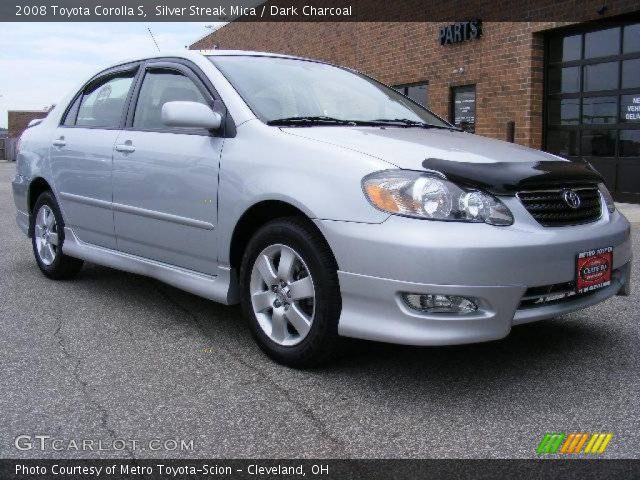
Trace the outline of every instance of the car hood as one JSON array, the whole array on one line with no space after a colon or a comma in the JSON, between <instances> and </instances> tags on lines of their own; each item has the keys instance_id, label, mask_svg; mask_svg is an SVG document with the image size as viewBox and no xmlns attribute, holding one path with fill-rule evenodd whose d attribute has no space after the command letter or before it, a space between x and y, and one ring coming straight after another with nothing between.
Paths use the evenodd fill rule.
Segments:
<instances>
[{"instance_id":1,"label":"car hood","mask_svg":"<svg viewBox=\"0 0 640 480\"><path fill-rule=\"evenodd\" d=\"M385 161L399 168L414 170L431 170L440 172L452 180L483 188L495 193L504 194L527 188L600 182L601 178L588 163L570 161L554 155L519 145L462 132L442 129L407 128L389 127L383 128L361 127L296 127L283 129L286 133L356 151Z\"/></svg>"},{"instance_id":2,"label":"car hood","mask_svg":"<svg viewBox=\"0 0 640 480\"><path fill-rule=\"evenodd\" d=\"M298 127L284 129L287 133L344 147L382 159L400 168L413 169L421 168L422 162L427 158L436 158L449 161L480 163L505 162L528 162L544 160L560 160L556 156L518 145L457 131L438 129L408 128L389 127L383 128L359 127Z\"/></svg>"}]
</instances>

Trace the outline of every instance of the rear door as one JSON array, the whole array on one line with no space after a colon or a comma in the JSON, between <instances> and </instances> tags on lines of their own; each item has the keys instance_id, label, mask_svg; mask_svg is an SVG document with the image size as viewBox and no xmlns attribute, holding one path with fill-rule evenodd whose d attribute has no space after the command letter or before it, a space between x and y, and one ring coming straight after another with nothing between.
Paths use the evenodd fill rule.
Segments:
<instances>
[{"instance_id":1,"label":"rear door","mask_svg":"<svg viewBox=\"0 0 640 480\"><path fill-rule=\"evenodd\" d=\"M114 216L118 250L168 264L208 274L215 274L217 265L216 240L218 171L224 138L204 129L166 127L160 119L163 104L172 101L192 101L206 104L219 111L223 107L192 69L184 64L165 61L148 61L144 66L131 105L125 128L117 139L114 156L113 188Z\"/></svg>"},{"instance_id":2,"label":"rear door","mask_svg":"<svg viewBox=\"0 0 640 480\"><path fill-rule=\"evenodd\" d=\"M112 162L114 145L125 120L127 104L133 89L134 81L139 64L132 64L107 71L90 81L75 98L55 132L50 149L51 168L66 226L72 229L78 238L85 242L114 249L116 245L113 222L112 203Z\"/></svg>"}]
</instances>

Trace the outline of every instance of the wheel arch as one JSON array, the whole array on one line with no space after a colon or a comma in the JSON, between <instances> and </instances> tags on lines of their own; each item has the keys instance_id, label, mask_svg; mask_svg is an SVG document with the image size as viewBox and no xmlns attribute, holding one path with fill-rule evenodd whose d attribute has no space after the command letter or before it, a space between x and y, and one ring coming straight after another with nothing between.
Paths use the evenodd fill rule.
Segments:
<instances>
[{"instance_id":1,"label":"wheel arch","mask_svg":"<svg viewBox=\"0 0 640 480\"><path fill-rule=\"evenodd\" d=\"M55 196L53 189L50 185L45 178L39 176L34 178L30 183L27 192L27 205L29 217L31 219L33 215L33 210L35 206L37 200L41 194L47 191L51 192ZM32 221L29 221L29 228L28 235L30 238L33 234L33 230Z\"/></svg>"},{"instance_id":2,"label":"wheel arch","mask_svg":"<svg viewBox=\"0 0 640 480\"><path fill-rule=\"evenodd\" d=\"M289 217L296 217L304 219L320 236L324 240L335 259L333 253L327 240L321 231L308 215L298 207L292 204L282 200L262 200L248 208L240 217L234 228L230 241L229 252L229 259L231 268L239 271L243 255L250 240L257 230L270 221L280 218Z\"/></svg>"},{"instance_id":3,"label":"wheel arch","mask_svg":"<svg viewBox=\"0 0 640 480\"><path fill-rule=\"evenodd\" d=\"M51 191L53 194L53 190L49 183L42 177L35 177L30 183L28 188L27 197L27 202L28 210L29 214L31 214L38 198L42 193L46 191Z\"/></svg>"}]
</instances>

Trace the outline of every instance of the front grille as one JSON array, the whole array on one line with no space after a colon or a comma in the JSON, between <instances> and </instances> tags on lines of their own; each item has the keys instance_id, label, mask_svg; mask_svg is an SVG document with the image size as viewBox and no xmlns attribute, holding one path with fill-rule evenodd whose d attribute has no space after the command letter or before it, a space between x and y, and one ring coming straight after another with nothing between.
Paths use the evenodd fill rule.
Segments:
<instances>
[{"instance_id":1,"label":"front grille","mask_svg":"<svg viewBox=\"0 0 640 480\"><path fill-rule=\"evenodd\" d=\"M599 190L595 187L579 187L569 189L576 192L580 198L580 204L578 208L571 208L564 198L564 194L567 189L555 189L519 192L517 196L527 210L541 225L549 227L577 225L597 221L601 216L601 202Z\"/></svg>"},{"instance_id":2,"label":"front grille","mask_svg":"<svg viewBox=\"0 0 640 480\"><path fill-rule=\"evenodd\" d=\"M527 288L520 302L519 309L533 308L542 306L567 302L586 297L600 291L600 289L593 290L582 293L577 293L575 281L561 283ZM617 269L612 271L612 285L620 285L621 275L621 270ZM606 289L611 287L602 287Z\"/></svg>"},{"instance_id":3,"label":"front grille","mask_svg":"<svg viewBox=\"0 0 640 480\"><path fill-rule=\"evenodd\" d=\"M559 303L588 295L594 291L580 294L576 294L575 281L564 283L528 288L521 300L519 308L528 308Z\"/></svg>"}]
</instances>

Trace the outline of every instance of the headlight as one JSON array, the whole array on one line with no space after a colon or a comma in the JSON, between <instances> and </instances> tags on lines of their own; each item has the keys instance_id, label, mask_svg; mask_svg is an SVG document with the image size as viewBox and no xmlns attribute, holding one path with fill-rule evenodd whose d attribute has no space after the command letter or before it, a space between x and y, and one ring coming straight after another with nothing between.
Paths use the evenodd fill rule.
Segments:
<instances>
[{"instance_id":1,"label":"headlight","mask_svg":"<svg viewBox=\"0 0 640 480\"><path fill-rule=\"evenodd\" d=\"M405 170L388 170L373 173L365 177L362 182L365 195L375 207L388 213L433 220L487 223L493 225L512 225L513 216L507 207L495 197L479 190L459 186L437 175Z\"/></svg>"},{"instance_id":2,"label":"headlight","mask_svg":"<svg viewBox=\"0 0 640 480\"><path fill-rule=\"evenodd\" d=\"M610 213L614 213L615 211L615 204L613 199L611 195L606 186L602 183L598 185L598 187L600 192L606 205L609 212Z\"/></svg>"}]
</instances>

